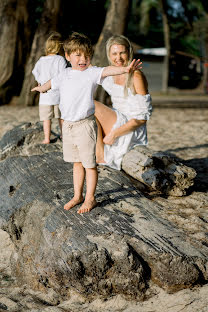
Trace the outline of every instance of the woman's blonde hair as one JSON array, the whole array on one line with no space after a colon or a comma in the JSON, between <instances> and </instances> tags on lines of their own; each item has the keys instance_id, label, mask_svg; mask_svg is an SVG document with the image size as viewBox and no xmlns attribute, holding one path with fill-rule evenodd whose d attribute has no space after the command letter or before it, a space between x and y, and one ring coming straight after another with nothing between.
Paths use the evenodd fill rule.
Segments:
<instances>
[{"instance_id":1,"label":"woman's blonde hair","mask_svg":"<svg viewBox=\"0 0 208 312\"><path fill-rule=\"evenodd\" d=\"M110 50L112 46L113 45L117 44L118 45L122 45L126 48L128 56L128 61L127 65L128 65L132 62L134 54L132 46L128 38L122 35L114 35L107 40L106 45L106 52L109 63L110 64L112 64L110 57ZM130 88L133 94L137 94L136 93L133 83L133 73L129 73L126 80L124 87L124 96L126 97L128 94L128 88Z\"/></svg>"},{"instance_id":2,"label":"woman's blonde hair","mask_svg":"<svg viewBox=\"0 0 208 312\"><path fill-rule=\"evenodd\" d=\"M61 34L57 32L52 32L46 42L45 47L45 53L46 55L53 54L58 54L60 51L62 47Z\"/></svg>"}]
</instances>

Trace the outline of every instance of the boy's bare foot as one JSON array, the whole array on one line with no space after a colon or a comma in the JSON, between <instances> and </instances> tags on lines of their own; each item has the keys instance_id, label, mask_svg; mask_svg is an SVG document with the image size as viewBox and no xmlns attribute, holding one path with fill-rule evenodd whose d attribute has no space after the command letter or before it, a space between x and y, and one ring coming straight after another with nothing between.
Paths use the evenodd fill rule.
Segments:
<instances>
[{"instance_id":1,"label":"boy's bare foot","mask_svg":"<svg viewBox=\"0 0 208 312\"><path fill-rule=\"evenodd\" d=\"M73 197L68 203L64 205L64 209L67 210L68 210L79 204L81 204L84 200L84 198L83 197L77 198Z\"/></svg>"},{"instance_id":2,"label":"boy's bare foot","mask_svg":"<svg viewBox=\"0 0 208 312\"><path fill-rule=\"evenodd\" d=\"M50 144L50 140L48 140L44 139L42 142L42 144Z\"/></svg>"},{"instance_id":3,"label":"boy's bare foot","mask_svg":"<svg viewBox=\"0 0 208 312\"><path fill-rule=\"evenodd\" d=\"M95 199L93 200L85 200L81 207L80 208L77 212L80 214L83 213L88 212L94 208L97 204L97 203Z\"/></svg>"}]
</instances>

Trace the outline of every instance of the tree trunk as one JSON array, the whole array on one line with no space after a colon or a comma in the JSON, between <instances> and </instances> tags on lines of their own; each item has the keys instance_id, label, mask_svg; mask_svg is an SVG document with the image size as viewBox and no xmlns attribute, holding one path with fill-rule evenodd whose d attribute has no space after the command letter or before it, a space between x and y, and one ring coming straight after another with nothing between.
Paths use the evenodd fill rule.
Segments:
<instances>
[{"instance_id":1,"label":"tree trunk","mask_svg":"<svg viewBox=\"0 0 208 312\"><path fill-rule=\"evenodd\" d=\"M37 104L38 98L38 93L31 93L31 88L35 86L35 80L32 74L32 70L35 64L40 57L44 55L44 51L45 43L48 37L50 32L57 29L58 17L59 12L60 8L61 0L46 0L45 4L39 25L36 31L33 41L30 55L26 65L25 72L24 80L21 92L18 103L19 105L30 106Z\"/></svg>"},{"instance_id":2,"label":"tree trunk","mask_svg":"<svg viewBox=\"0 0 208 312\"><path fill-rule=\"evenodd\" d=\"M163 26L164 36L164 42L166 50L167 51L165 56L164 57L163 70L162 87L162 91L165 93L167 93L168 89L169 71L169 67L170 49L170 33L168 21L166 6L165 0L160 0L160 4L162 13Z\"/></svg>"},{"instance_id":3,"label":"tree trunk","mask_svg":"<svg viewBox=\"0 0 208 312\"><path fill-rule=\"evenodd\" d=\"M22 67L23 61L23 57L25 58L25 54L23 55L23 45L25 49L24 40L28 43L29 33L28 27L26 27L28 18L27 7L27 1L21 0L5 0L0 2L0 59L3 60L0 64L0 104L4 104L9 102L13 94L15 94L20 87L21 76L23 71ZM18 79L15 77L14 71ZM21 24L21 28L19 27Z\"/></svg>"},{"instance_id":4,"label":"tree trunk","mask_svg":"<svg viewBox=\"0 0 208 312\"><path fill-rule=\"evenodd\" d=\"M98 66L107 66L108 62L106 54L106 40L113 35L117 34L119 35L124 33L128 11L129 5L129 0L111 0L106 16L105 22L97 43L95 49L94 55L92 60L92 64ZM105 102L107 95L104 89L100 85L95 93L95 99L103 103Z\"/></svg>"},{"instance_id":5,"label":"tree trunk","mask_svg":"<svg viewBox=\"0 0 208 312\"><path fill-rule=\"evenodd\" d=\"M205 36L205 59L206 67L204 64L204 74L203 85L204 89L203 87L205 93L208 94L208 31L206 31ZM205 18L205 26L207 30L208 22L208 13L206 13Z\"/></svg>"},{"instance_id":6,"label":"tree trunk","mask_svg":"<svg viewBox=\"0 0 208 312\"><path fill-rule=\"evenodd\" d=\"M107 39L113 35L118 34L118 35L123 34L125 28L127 15L129 6L129 0L111 0L109 8L107 12L105 22L97 43L95 49L95 51L94 56L92 61L93 65L101 66L105 66L108 64L105 49L105 47Z\"/></svg>"}]
</instances>

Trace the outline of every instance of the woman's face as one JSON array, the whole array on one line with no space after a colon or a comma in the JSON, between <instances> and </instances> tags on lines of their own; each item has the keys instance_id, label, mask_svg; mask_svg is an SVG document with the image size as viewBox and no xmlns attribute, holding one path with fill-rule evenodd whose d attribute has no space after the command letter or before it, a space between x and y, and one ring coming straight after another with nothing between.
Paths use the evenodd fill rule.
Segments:
<instances>
[{"instance_id":1,"label":"woman's face","mask_svg":"<svg viewBox=\"0 0 208 312\"><path fill-rule=\"evenodd\" d=\"M109 54L110 60L112 65L117 66L127 66L128 62L128 52L125 46L124 45L114 44L113 44L110 49Z\"/></svg>"}]
</instances>

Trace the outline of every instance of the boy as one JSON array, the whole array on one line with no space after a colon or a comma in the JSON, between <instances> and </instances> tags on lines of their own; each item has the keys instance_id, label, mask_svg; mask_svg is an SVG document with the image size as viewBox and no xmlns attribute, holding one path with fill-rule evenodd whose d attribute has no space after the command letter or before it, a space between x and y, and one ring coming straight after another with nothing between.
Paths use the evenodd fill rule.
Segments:
<instances>
[{"instance_id":1,"label":"boy","mask_svg":"<svg viewBox=\"0 0 208 312\"><path fill-rule=\"evenodd\" d=\"M58 32L53 32L49 37L46 42L45 47L45 56L40 57L35 66L32 72L37 82L42 85L43 84L53 77L58 75L67 66L66 61L63 56L57 54L62 50L61 36ZM40 95L39 102L39 111L40 121L43 121L44 139L42 143L45 144L50 144L51 126L51 120L53 117L58 118L60 129L60 134L62 131L62 122L60 119L60 115L59 106L60 96L58 90L50 91Z\"/></svg>"},{"instance_id":2,"label":"boy","mask_svg":"<svg viewBox=\"0 0 208 312\"><path fill-rule=\"evenodd\" d=\"M67 68L61 73L43 85L35 87L31 91L45 92L50 89L54 90L58 89L60 91L61 99L60 103L61 117L64 121L63 126L63 156L65 161L74 163L73 169L74 196L63 208L68 210L77 205L83 203L77 213L88 212L96 206L95 193L98 176L95 157L96 139L97 129L94 114L95 108L94 106L93 95L98 83L101 84L102 79L108 76L122 74L137 69L139 65L139 61L135 62L135 59L128 67L121 67L109 66L104 68L91 66L90 62L93 54L92 46L89 38L82 34L77 33L73 33L64 43L65 58L71 63L72 68ZM83 195L83 188L86 173L86 195L84 199Z\"/></svg>"}]
</instances>

